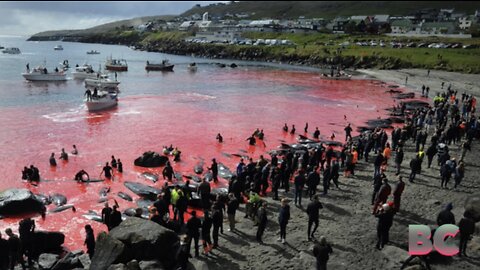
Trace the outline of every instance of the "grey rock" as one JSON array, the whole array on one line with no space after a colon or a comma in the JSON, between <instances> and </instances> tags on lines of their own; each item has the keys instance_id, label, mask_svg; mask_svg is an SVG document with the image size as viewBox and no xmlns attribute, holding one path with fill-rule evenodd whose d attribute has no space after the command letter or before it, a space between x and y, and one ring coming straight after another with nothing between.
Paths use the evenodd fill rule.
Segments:
<instances>
[{"instance_id":1,"label":"grey rock","mask_svg":"<svg viewBox=\"0 0 480 270\"><path fill-rule=\"evenodd\" d=\"M117 264L113 264L109 266L107 270L128 270L127 266L121 263ZM92 269L94 269L93 267Z\"/></svg>"},{"instance_id":2,"label":"grey rock","mask_svg":"<svg viewBox=\"0 0 480 270\"><path fill-rule=\"evenodd\" d=\"M123 252L124 252L125 246L122 242L112 237L105 232L98 233L96 244L95 253L91 261L91 265L90 269L102 270L106 270L113 263L118 260Z\"/></svg>"},{"instance_id":3,"label":"grey rock","mask_svg":"<svg viewBox=\"0 0 480 270\"><path fill-rule=\"evenodd\" d=\"M55 264L59 257L59 255L55 254L44 253L39 256L38 263L40 269L51 269L54 264Z\"/></svg>"},{"instance_id":4,"label":"grey rock","mask_svg":"<svg viewBox=\"0 0 480 270\"><path fill-rule=\"evenodd\" d=\"M195 270L209 270L209 268L206 262L196 259L190 259L189 261L191 265L192 268L190 269Z\"/></svg>"},{"instance_id":5,"label":"grey rock","mask_svg":"<svg viewBox=\"0 0 480 270\"><path fill-rule=\"evenodd\" d=\"M78 257L78 258L84 269L90 269L91 261L91 260L88 254L83 254Z\"/></svg>"},{"instance_id":6,"label":"grey rock","mask_svg":"<svg viewBox=\"0 0 480 270\"><path fill-rule=\"evenodd\" d=\"M165 269L160 262L156 261L141 261L139 264L140 269L143 270L161 270Z\"/></svg>"},{"instance_id":7,"label":"grey rock","mask_svg":"<svg viewBox=\"0 0 480 270\"><path fill-rule=\"evenodd\" d=\"M402 249L395 246L386 245L381 251L384 256L385 256L388 261L386 265L387 269L392 269L400 267L403 262L409 257L409 255L407 251Z\"/></svg>"},{"instance_id":8,"label":"grey rock","mask_svg":"<svg viewBox=\"0 0 480 270\"><path fill-rule=\"evenodd\" d=\"M35 196L32 192L27 189L8 189L0 192L0 215L6 216L19 214L32 212L36 212L40 213L45 210L45 206L41 201L37 200Z\"/></svg>"},{"instance_id":9,"label":"grey rock","mask_svg":"<svg viewBox=\"0 0 480 270\"><path fill-rule=\"evenodd\" d=\"M465 203L465 211L469 211L472 215L472 217L476 223L480 221L480 194L475 194L473 195L468 197Z\"/></svg>"},{"instance_id":10,"label":"grey rock","mask_svg":"<svg viewBox=\"0 0 480 270\"><path fill-rule=\"evenodd\" d=\"M127 266L128 270L141 270L139 263L137 260L133 260L129 262L128 261Z\"/></svg>"}]
</instances>

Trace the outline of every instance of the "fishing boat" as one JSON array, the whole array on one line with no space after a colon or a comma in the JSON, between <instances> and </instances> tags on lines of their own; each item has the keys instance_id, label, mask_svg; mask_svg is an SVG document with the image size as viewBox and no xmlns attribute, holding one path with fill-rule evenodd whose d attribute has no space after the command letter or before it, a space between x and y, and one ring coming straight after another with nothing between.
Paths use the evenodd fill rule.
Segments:
<instances>
[{"instance_id":1,"label":"fishing boat","mask_svg":"<svg viewBox=\"0 0 480 270\"><path fill-rule=\"evenodd\" d=\"M54 50L63 50L63 46L61 45L56 45L54 48Z\"/></svg>"},{"instance_id":2,"label":"fishing boat","mask_svg":"<svg viewBox=\"0 0 480 270\"><path fill-rule=\"evenodd\" d=\"M67 70L70 68L68 60L64 60L64 61L60 63L61 68L66 71Z\"/></svg>"},{"instance_id":3,"label":"fishing boat","mask_svg":"<svg viewBox=\"0 0 480 270\"><path fill-rule=\"evenodd\" d=\"M108 58L106 62L105 67L106 70L117 71L128 71L128 65L126 60L124 59L112 59L111 57L109 58Z\"/></svg>"},{"instance_id":4,"label":"fishing boat","mask_svg":"<svg viewBox=\"0 0 480 270\"><path fill-rule=\"evenodd\" d=\"M88 87L108 88L117 88L120 83L119 81L110 79L107 74L98 74L98 76L93 78L89 78L91 77L85 79L85 86Z\"/></svg>"},{"instance_id":5,"label":"fishing boat","mask_svg":"<svg viewBox=\"0 0 480 270\"><path fill-rule=\"evenodd\" d=\"M187 68L189 71L193 72L197 71L197 66L195 62L191 63L190 63Z\"/></svg>"},{"instance_id":6,"label":"fishing boat","mask_svg":"<svg viewBox=\"0 0 480 270\"><path fill-rule=\"evenodd\" d=\"M88 78L92 79L96 79L98 74L96 71L94 71L92 66L88 64L83 64L85 65L75 67L75 70L72 72L73 78L78 79L84 79ZM101 76L99 75L98 75L99 78Z\"/></svg>"},{"instance_id":7,"label":"fishing boat","mask_svg":"<svg viewBox=\"0 0 480 270\"><path fill-rule=\"evenodd\" d=\"M21 74L26 80L33 81L63 81L67 80L66 75L67 75L63 70L59 70L56 67L54 72L49 72L45 66L46 65L41 65L37 67L31 70L30 70L27 65L27 71Z\"/></svg>"},{"instance_id":8,"label":"fishing boat","mask_svg":"<svg viewBox=\"0 0 480 270\"><path fill-rule=\"evenodd\" d=\"M115 93L103 91L99 91L97 97L93 97L93 95L91 100L85 100L85 103L87 107L88 111L92 112L95 111L103 110L111 108L117 106L118 102L118 93Z\"/></svg>"},{"instance_id":9,"label":"fishing boat","mask_svg":"<svg viewBox=\"0 0 480 270\"><path fill-rule=\"evenodd\" d=\"M101 53L95 50L90 50L92 51L87 51L87 54L93 55L94 54L99 54Z\"/></svg>"},{"instance_id":10,"label":"fishing boat","mask_svg":"<svg viewBox=\"0 0 480 270\"><path fill-rule=\"evenodd\" d=\"M3 48L2 53L11 54L19 54L21 53L19 49L20 48L12 47L8 47L4 49Z\"/></svg>"},{"instance_id":11,"label":"fishing boat","mask_svg":"<svg viewBox=\"0 0 480 270\"><path fill-rule=\"evenodd\" d=\"M151 63L148 61L147 60L145 69L148 71L173 71L173 69L174 65L169 63L169 61L167 60L162 60L162 63L157 64L153 63Z\"/></svg>"}]
</instances>

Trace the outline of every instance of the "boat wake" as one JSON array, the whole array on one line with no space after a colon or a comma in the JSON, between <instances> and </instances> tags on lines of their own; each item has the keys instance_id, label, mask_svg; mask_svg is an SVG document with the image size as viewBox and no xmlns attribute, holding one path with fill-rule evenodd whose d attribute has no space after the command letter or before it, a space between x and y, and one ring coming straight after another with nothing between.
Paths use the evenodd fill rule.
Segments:
<instances>
[{"instance_id":1,"label":"boat wake","mask_svg":"<svg viewBox=\"0 0 480 270\"><path fill-rule=\"evenodd\" d=\"M179 101L182 102L186 102L203 101L212 100L218 98L215 96L207 95L194 92L191 92L187 93L179 94Z\"/></svg>"},{"instance_id":2,"label":"boat wake","mask_svg":"<svg viewBox=\"0 0 480 270\"><path fill-rule=\"evenodd\" d=\"M81 121L87 118L95 118L96 116L85 115L85 105L81 105L80 107L73 109L71 109L65 112L54 113L42 115L42 117L43 117L50 120L54 122L65 123Z\"/></svg>"}]
</instances>

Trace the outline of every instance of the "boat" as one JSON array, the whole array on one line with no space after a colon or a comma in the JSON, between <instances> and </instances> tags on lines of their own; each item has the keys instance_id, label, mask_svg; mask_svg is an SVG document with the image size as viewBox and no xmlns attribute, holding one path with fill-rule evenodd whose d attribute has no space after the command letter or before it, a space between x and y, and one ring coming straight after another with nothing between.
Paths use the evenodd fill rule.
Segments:
<instances>
[{"instance_id":1,"label":"boat","mask_svg":"<svg viewBox=\"0 0 480 270\"><path fill-rule=\"evenodd\" d=\"M169 63L169 61L167 60L162 60L162 63L157 64L153 63L151 63L148 61L147 60L145 69L148 71L173 71L173 69L174 65Z\"/></svg>"},{"instance_id":2,"label":"boat","mask_svg":"<svg viewBox=\"0 0 480 270\"><path fill-rule=\"evenodd\" d=\"M90 112L102 110L110 108L117 106L118 102L118 94L116 93L111 93L104 91L99 91L98 93L98 97L94 97L93 96L91 100L85 100L85 103L87 107Z\"/></svg>"},{"instance_id":3,"label":"boat","mask_svg":"<svg viewBox=\"0 0 480 270\"><path fill-rule=\"evenodd\" d=\"M126 60L124 59L112 59L111 57L109 58L108 58L106 62L105 67L106 70L119 71L128 71L128 65Z\"/></svg>"},{"instance_id":4,"label":"boat","mask_svg":"<svg viewBox=\"0 0 480 270\"><path fill-rule=\"evenodd\" d=\"M54 48L54 50L63 50L63 46L61 45L56 45Z\"/></svg>"},{"instance_id":5,"label":"boat","mask_svg":"<svg viewBox=\"0 0 480 270\"><path fill-rule=\"evenodd\" d=\"M197 66L195 62L191 63L190 63L187 68L189 71L193 72L197 71Z\"/></svg>"},{"instance_id":6,"label":"boat","mask_svg":"<svg viewBox=\"0 0 480 270\"><path fill-rule=\"evenodd\" d=\"M99 54L101 53L95 50L90 50L92 51L87 51L87 54Z\"/></svg>"},{"instance_id":7,"label":"boat","mask_svg":"<svg viewBox=\"0 0 480 270\"><path fill-rule=\"evenodd\" d=\"M88 64L83 64L85 65L75 67L75 70L72 72L73 78L78 79L84 79L88 78L95 79L97 78L97 72L94 71L92 66Z\"/></svg>"},{"instance_id":8,"label":"boat","mask_svg":"<svg viewBox=\"0 0 480 270\"><path fill-rule=\"evenodd\" d=\"M324 79L331 80L351 80L352 76L353 75L345 74L331 76L327 74L322 74L322 78Z\"/></svg>"},{"instance_id":9,"label":"boat","mask_svg":"<svg viewBox=\"0 0 480 270\"><path fill-rule=\"evenodd\" d=\"M0 45L0 49L4 49L4 47Z\"/></svg>"},{"instance_id":10,"label":"boat","mask_svg":"<svg viewBox=\"0 0 480 270\"><path fill-rule=\"evenodd\" d=\"M64 60L64 61L60 63L61 68L65 71L69 69L70 68L68 60Z\"/></svg>"},{"instance_id":11,"label":"boat","mask_svg":"<svg viewBox=\"0 0 480 270\"><path fill-rule=\"evenodd\" d=\"M59 70L56 67L54 72L49 72L45 66L46 65L42 65L30 70L27 64L27 72L21 74L26 80L33 81L63 81L67 80L66 75L66 74L63 70Z\"/></svg>"},{"instance_id":12,"label":"boat","mask_svg":"<svg viewBox=\"0 0 480 270\"><path fill-rule=\"evenodd\" d=\"M94 78L86 78L85 81L85 86L88 87L108 88L117 88L120 83L119 81L108 78L108 75L104 74L99 74L99 76Z\"/></svg>"},{"instance_id":13,"label":"boat","mask_svg":"<svg viewBox=\"0 0 480 270\"><path fill-rule=\"evenodd\" d=\"M13 54L19 54L21 53L19 49L20 48L12 47L8 47L4 49L3 48L2 53Z\"/></svg>"}]
</instances>

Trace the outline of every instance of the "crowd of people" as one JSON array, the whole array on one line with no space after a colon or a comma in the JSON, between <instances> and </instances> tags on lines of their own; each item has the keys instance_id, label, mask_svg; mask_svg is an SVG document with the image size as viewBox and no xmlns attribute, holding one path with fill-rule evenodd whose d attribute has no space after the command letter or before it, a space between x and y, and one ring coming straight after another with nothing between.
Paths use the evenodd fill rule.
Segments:
<instances>
[{"instance_id":1,"label":"crowd of people","mask_svg":"<svg viewBox=\"0 0 480 270\"><path fill-rule=\"evenodd\" d=\"M405 147L410 143L415 149L415 155L410 161L409 184L415 183L417 175L422 174L423 161L427 155L427 168L438 169L438 185L448 190L451 177L455 180L454 188L460 186L465 173L465 160L475 138L480 138L480 126L475 114L476 98L464 93L461 98L449 87L447 91L435 96L433 107L408 108L404 105L399 109L405 120L404 124L396 127L388 134L386 129L378 127L362 133L356 137L352 137L352 128L349 123L345 128L345 143L338 149L332 144L326 146L322 143L300 151L290 148L272 152L269 161L262 155L255 161L249 157L247 162L241 158L228 184L228 194L213 194L210 182L203 178L197 189L193 191L188 180L183 184L170 185L174 172L169 161L163 171L163 177L167 180L156 200L148 210L148 219L182 234L181 265L189 258L192 244L196 257L200 256L199 248L203 245L203 254L207 254L220 246L219 233L223 233L224 216L228 221L228 231L235 231L236 212L241 204L245 204L245 218L251 218L256 229L256 240L262 245L264 232L272 214L267 207L269 199L281 202L278 210L279 242L287 243L288 224L291 217L288 195L293 182L294 205L303 208L302 197L309 197L305 215L308 220L306 231L308 241L315 241L313 252L317 260L317 269L326 269L326 264L333 249L324 236L316 240L315 234L319 225L319 212L322 208L318 185L322 184L322 194L327 195L332 183L341 191L342 184L339 180L342 169L344 178L354 177L358 162L373 163L372 180L371 215L377 219L377 249L381 249L390 241L389 232L394 223L395 217L401 210L401 201L406 185L401 174ZM474 232L473 214L466 211L459 223L460 231L460 255L466 256L466 244ZM107 202L102 212L102 220L109 231L123 222L117 202L111 209ZM100 174L113 179L113 167L120 173L123 169L120 160L112 156L111 167L108 161ZM451 210L453 206L449 204L438 216L437 225L456 224ZM199 217L198 210L189 211L189 220L183 220L194 192L199 196L203 218ZM90 255L94 254L94 240L92 227L86 228L87 238L85 242ZM266 137L263 130L258 129L247 140L251 146ZM212 159L212 165L208 168L212 173L212 181L218 182L218 167L216 159ZM179 161L180 151L171 145L164 148L164 154L171 154ZM393 189L386 173L391 165L397 178ZM450 148L455 145L461 148L460 156L455 157ZM295 124L290 130L285 122L283 132L295 134ZM147 219L139 207L134 216ZM319 140L320 132L317 126L312 137ZM428 95L429 88L423 88L422 96ZM221 143L223 139L219 132L216 139ZM279 189L283 189L285 196L279 197ZM308 122L303 131L308 132ZM431 165L436 155L437 163ZM26 178L35 173L25 173ZM369 161L372 151L374 157Z\"/></svg>"}]
</instances>

